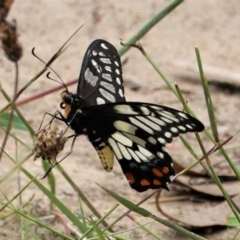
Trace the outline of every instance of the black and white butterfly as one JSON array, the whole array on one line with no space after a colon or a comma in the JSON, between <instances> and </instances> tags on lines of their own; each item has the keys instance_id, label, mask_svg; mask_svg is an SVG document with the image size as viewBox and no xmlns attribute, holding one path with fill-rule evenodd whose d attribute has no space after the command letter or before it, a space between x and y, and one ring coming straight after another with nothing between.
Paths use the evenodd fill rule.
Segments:
<instances>
[{"instance_id":1,"label":"black and white butterfly","mask_svg":"<svg viewBox=\"0 0 240 240\"><path fill-rule=\"evenodd\" d=\"M163 106L148 103L136 102L126 102L124 92L121 63L119 55L115 47L108 42L100 39L92 42L85 53L79 78L77 93L73 94L65 90L61 95L62 99L61 108L64 109L63 119L75 132L76 136L83 134L87 135L90 141L96 150L99 156L104 169L108 172L113 169L114 156L116 157L131 187L140 192L150 189L166 188L171 176L175 174L172 165L172 160L169 154L164 150L164 146L172 141L172 138L187 132L200 132L205 128L201 122L189 115L183 112Z\"/></svg>"}]
</instances>

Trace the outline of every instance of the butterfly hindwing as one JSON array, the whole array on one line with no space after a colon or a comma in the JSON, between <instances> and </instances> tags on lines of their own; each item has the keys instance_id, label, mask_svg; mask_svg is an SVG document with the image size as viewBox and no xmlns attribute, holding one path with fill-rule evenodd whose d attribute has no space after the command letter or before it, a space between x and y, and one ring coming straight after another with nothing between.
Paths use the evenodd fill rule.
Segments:
<instances>
[{"instance_id":1,"label":"butterfly hindwing","mask_svg":"<svg viewBox=\"0 0 240 240\"><path fill-rule=\"evenodd\" d=\"M161 188L168 189L167 185L170 181L170 177L175 174L174 170L172 166L172 160L169 154L165 151L161 151L163 158L158 158L160 157L155 156L148 161L136 161L134 158L130 160L124 159L119 160L122 170L131 187L139 192L145 191L149 189L157 189Z\"/></svg>"},{"instance_id":2,"label":"butterfly hindwing","mask_svg":"<svg viewBox=\"0 0 240 240\"><path fill-rule=\"evenodd\" d=\"M172 141L173 137L177 137L181 133L202 131L204 127L201 122L186 113L166 107L147 103L129 102L124 103L106 104L88 108L87 115L89 125L87 129L92 129L96 136L101 136L101 140L111 148L119 162L125 175L129 182L131 187L138 191L144 191L150 188L167 188L166 183L170 181L170 176L174 175L174 171L172 167L172 161L170 155L164 150L164 146ZM89 132L89 137L94 135ZM92 142L94 146L94 141L90 141Z\"/></svg>"},{"instance_id":3,"label":"butterfly hindwing","mask_svg":"<svg viewBox=\"0 0 240 240\"><path fill-rule=\"evenodd\" d=\"M90 106L108 103L121 102L125 102L123 83L122 74L122 70L120 58L118 53L114 46L108 42L104 40L99 39L92 42L85 53L79 78L79 83L77 89L77 93L80 98L84 100L83 102L85 107Z\"/></svg>"}]
</instances>

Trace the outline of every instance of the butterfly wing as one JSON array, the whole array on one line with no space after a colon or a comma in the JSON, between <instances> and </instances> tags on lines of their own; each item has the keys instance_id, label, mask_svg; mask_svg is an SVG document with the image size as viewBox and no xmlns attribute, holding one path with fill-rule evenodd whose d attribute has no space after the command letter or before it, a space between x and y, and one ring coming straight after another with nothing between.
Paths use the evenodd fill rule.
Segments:
<instances>
[{"instance_id":1,"label":"butterfly wing","mask_svg":"<svg viewBox=\"0 0 240 240\"><path fill-rule=\"evenodd\" d=\"M108 42L104 40L99 39L92 42L88 48L83 59L77 90L77 94L83 101L83 107L91 106L108 103L121 102L125 102L123 83L122 74L122 70L120 58L118 53L114 46Z\"/></svg>"},{"instance_id":2,"label":"butterfly wing","mask_svg":"<svg viewBox=\"0 0 240 240\"><path fill-rule=\"evenodd\" d=\"M202 131L204 127L198 120L182 112L169 108L152 104L144 103L126 103L124 93L121 64L119 56L116 49L109 43L104 40L99 39L92 42L85 53L80 74L76 95L68 95L73 97L71 104L71 112L73 116L70 121L71 128L78 133L84 133L88 135L89 139L97 151L101 160L103 166L107 171L111 171L113 164L113 154L117 158L125 175L128 180L131 187L140 192L144 191L151 188L154 189L162 187L167 189L167 182L170 182L170 176L175 174L172 165L172 160L169 154L164 150L164 146L181 133Z\"/></svg>"},{"instance_id":3,"label":"butterfly wing","mask_svg":"<svg viewBox=\"0 0 240 240\"><path fill-rule=\"evenodd\" d=\"M177 137L180 134L190 132L200 132L205 128L201 122L189 115L183 112L163 106L146 103L129 102L123 103L108 104L90 107L85 110L88 121L88 136L93 145L103 142L111 149L118 160L124 173L132 188L140 192L145 191L148 189L167 188L167 183L170 182L170 176L174 175L174 171L172 167L172 160L169 154L164 150L164 146L172 141L173 137ZM103 144L103 149L106 147Z\"/></svg>"}]
</instances>

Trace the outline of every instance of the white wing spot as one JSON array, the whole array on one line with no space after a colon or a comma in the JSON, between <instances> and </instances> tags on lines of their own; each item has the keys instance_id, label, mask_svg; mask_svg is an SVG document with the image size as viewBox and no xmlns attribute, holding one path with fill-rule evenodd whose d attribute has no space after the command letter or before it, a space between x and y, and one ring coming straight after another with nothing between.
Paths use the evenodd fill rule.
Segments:
<instances>
[{"instance_id":1,"label":"white wing spot","mask_svg":"<svg viewBox=\"0 0 240 240\"><path fill-rule=\"evenodd\" d=\"M100 58L100 61L106 64L111 64L111 62L109 58Z\"/></svg>"},{"instance_id":2,"label":"white wing spot","mask_svg":"<svg viewBox=\"0 0 240 240\"><path fill-rule=\"evenodd\" d=\"M175 115L171 113L171 112L163 110L163 111L160 112L166 114L166 116L171 116L175 118L174 116Z\"/></svg>"},{"instance_id":3,"label":"white wing spot","mask_svg":"<svg viewBox=\"0 0 240 240\"><path fill-rule=\"evenodd\" d=\"M100 44L103 49L108 49L107 45L104 43L102 43Z\"/></svg>"},{"instance_id":4,"label":"white wing spot","mask_svg":"<svg viewBox=\"0 0 240 240\"><path fill-rule=\"evenodd\" d=\"M98 96L96 100L98 105L105 104L106 103L105 100L99 97Z\"/></svg>"},{"instance_id":5,"label":"white wing spot","mask_svg":"<svg viewBox=\"0 0 240 240\"><path fill-rule=\"evenodd\" d=\"M170 132L166 132L164 133L165 137L170 138L172 137L172 134Z\"/></svg>"},{"instance_id":6,"label":"white wing spot","mask_svg":"<svg viewBox=\"0 0 240 240\"><path fill-rule=\"evenodd\" d=\"M141 122L137 120L137 119L133 117L129 117L129 119L132 123L140 128L141 128L145 131L151 134L154 134L154 131L150 128Z\"/></svg>"},{"instance_id":7,"label":"white wing spot","mask_svg":"<svg viewBox=\"0 0 240 240\"><path fill-rule=\"evenodd\" d=\"M125 146L131 147L133 143L132 141L119 132L115 132L111 137L115 139L117 141Z\"/></svg>"},{"instance_id":8,"label":"white wing spot","mask_svg":"<svg viewBox=\"0 0 240 240\"><path fill-rule=\"evenodd\" d=\"M159 137L157 140L162 144L165 145L166 144L166 140L163 138Z\"/></svg>"},{"instance_id":9,"label":"white wing spot","mask_svg":"<svg viewBox=\"0 0 240 240\"><path fill-rule=\"evenodd\" d=\"M134 159L136 161L140 163L141 161L139 158L132 149L128 149L129 152Z\"/></svg>"},{"instance_id":10,"label":"white wing spot","mask_svg":"<svg viewBox=\"0 0 240 240\"><path fill-rule=\"evenodd\" d=\"M97 142L101 140L101 138L97 138L96 140L95 138L95 142Z\"/></svg>"},{"instance_id":11,"label":"white wing spot","mask_svg":"<svg viewBox=\"0 0 240 240\"><path fill-rule=\"evenodd\" d=\"M94 67L96 67L98 65L96 61L92 59L91 62Z\"/></svg>"},{"instance_id":12,"label":"white wing spot","mask_svg":"<svg viewBox=\"0 0 240 240\"><path fill-rule=\"evenodd\" d=\"M118 66L119 66L119 65L118 61L114 61L115 65Z\"/></svg>"},{"instance_id":13,"label":"white wing spot","mask_svg":"<svg viewBox=\"0 0 240 240\"><path fill-rule=\"evenodd\" d=\"M151 136L148 138L148 142L149 142L155 145L157 142L157 140Z\"/></svg>"},{"instance_id":14,"label":"white wing spot","mask_svg":"<svg viewBox=\"0 0 240 240\"><path fill-rule=\"evenodd\" d=\"M106 89L113 93L117 92L116 91L113 85L104 81L100 81L100 85L104 87Z\"/></svg>"},{"instance_id":15,"label":"white wing spot","mask_svg":"<svg viewBox=\"0 0 240 240\"><path fill-rule=\"evenodd\" d=\"M99 90L103 97L107 99L107 100L111 102L115 102L115 97L111 94L102 88L99 88Z\"/></svg>"},{"instance_id":16,"label":"white wing spot","mask_svg":"<svg viewBox=\"0 0 240 240\"><path fill-rule=\"evenodd\" d=\"M149 161L141 152L137 151L135 151L135 152L141 160L145 162L149 162Z\"/></svg>"},{"instance_id":17,"label":"white wing spot","mask_svg":"<svg viewBox=\"0 0 240 240\"><path fill-rule=\"evenodd\" d=\"M170 128L171 132L176 133L178 132L178 129L176 127L172 127Z\"/></svg>"},{"instance_id":18,"label":"white wing spot","mask_svg":"<svg viewBox=\"0 0 240 240\"><path fill-rule=\"evenodd\" d=\"M109 138L108 141L111 146L112 149L117 159L119 159L119 160L123 158L121 153L115 141L111 138Z\"/></svg>"},{"instance_id":19,"label":"white wing spot","mask_svg":"<svg viewBox=\"0 0 240 240\"><path fill-rule=\"evenodd\" d=\"M161 117L162 120L167 123L173 123L173 121L167 118L163 117Z\"/></svg>"},{"instance_id":20,"label":"white wing spot","mask_svg":"<svg viewBox=\"0 0 240 240\"><path fill-rule=\"evenodd\" d=\"M161 159L165 158L164 157L164 154L161 152L157 152L157 156Z\"/></svg>"},{"instance_id":21,"label":"white wing spot","mask_svg":"<svg viewBox=\"0 0 240 240\"><path fill-rule=\"evenodd\" d=\"M102 74L102 78L103 78L108 81L111 82L112 82L112 78L110 74L104 73Z\"/></svg>"},{"instance_id":22,"label":"white wing spot","mask_svg":"<svg viewBox=\"0 0 240 240\"><path fill-rule=\"evenodd\" d=\"M185 113L181 112L177 112L179 113L177 114L183 118L188 119L188 117Z\"/></svg>"},{"instance_id":23,"label":"white wing spot","mask_svg":"<svg viewBox=\"0 0 240 240\"><path fill-rule=\"evenodd\" d=\"M170 120L168 121L174 122L172 121L179 122L179 119L173 115L173 114L166 111L160 111L158 112L159 114L160 115L168 119Z\"/></svg>"},{"instance_id":24,"label":"white wing spot","mask_svg":"<svg viewBox=\"0 0 240 240\"><path fill-rule=\"evenodd\" d=\"M118 89L120 90L118 92L121 97L125 96L123 94L123 93L122 89Z\"/></svg>"},{"instance_id":25,"label":"white wing spot","mask_svg":"<svg viewBox=\"0 0 240 240\"><path fill-rule=\"evenodd\" d=\"M186 131L186 128L183 126L178 126L179 129L183 131Z\"/></svg>"},{"instance_id":26,"label":"white wing spot","mask_svg":"<svg viewBox=\"0 0 240 240\"><path fill-rule=\"evenodd\" d=\"M130 134L135 134L135 133L137 129L138 128L133 125L123 121L119 120L118 120L114 122L114 127L118 130L123 132L132 133Z\"/></svg>"},{"instance_id":27,"label":"white wing spot","mask_svg":"<svg viewBox=\"0 0 240 240\"><path fill-rule=\"evenodd\" d=\"M126 147L119 143L116 145L118 145L121 152L123 156L126 160L131 160L132 158L128 151Z\"/></svg>"},{"instance_id":28,"label":"white wing spot","mask_svg":"<svg viewBox=\"0 0 240 240\"><path fill-rule=\"evenodd\" d=\"M152 116L148 116L149 119L154 122L160 125L161 126L166 126L166 123L160 119L157 118Z\"/></svg>"},{"instance_id":29,"label":"white wing spot","mask_svg":"<svg viewBox=\"0 0 240 240\"><path fill-rule=\"evenodd\" d=\"M148 108L141 106L140 108L143 114L147 115L151 113L150 112Z\"/></svg>"},{"instance_id":30,"label":"white wing spot","mask_svg":"<svg viewBox=\"0 0 240 240\"><path fill-rule=\"evenodd\" d=\"M158 106L150 105L152 106L149 106L150 108L161 111L164 109L162 107Z\"/></svg>"},{"instance_id":31,"label":"white wing spot","mask_svg":"<svg viewBox=\"0 0 240 240\"><path fill-rule=\"evenodd\" d=\"M92 86L94 86L92 87L96 86L97 80L98 82L98 77L93 75L93 73L89 70L91 69L87 68L84 74L84 77L87 82Z\"/></svg>"},{"instance_id":32,"label":"white wing spot","mask_svg":"<svg viewBox=\"0 0 240 240\"><path fill-rule=\"evenodd\" d=\"M186 124L186 127L190 129L194 129L193 128L190 124Z\"/></svg>"},{"instance_id":33,"label":"white wing spot","mask_svg":"<svg viewBox=\"0 0 240 240\"><path fill-rule=\"evenodd\" d=\"M99 52L99 56L106 56L103 52Z\"/></svg>"},{"instance_id":34,"label":"white wing spot","mask_svg":"<svg viewBox=\"0 0 240 240\"><path fill-rule=\"evenodd\" d=\"M106 146L105 142L103 142L98 146L101 147L106 147ZM100 137L99 140L101 140ZM95 140L95 142L96 142L96 141Z\"/></svg>"},{"instance_id":35,"label":"white wing spot","mask_svg":"<svg viewBox=\"0 0 240 240\"><path fill-rule=\"evenodd\" d=\"M161 129L161 127L148 119L146 117L140 116L135 117L145 124L151 128L157 131L160 131Z\"/></svg>"},{"instance_id":36,"label":"white wing spot","mask_svg":"<svg viewBox=\"0 0 240 240\"><path fill-rule=\"evenodd\" d=\"M116 77L116 80L119 85L121 85L121 81L119 77Z\"/></svg>"},{"instance_id":37,"label":"white wing spot","mask_svg":"<svg viewBox=\"0 0 240 240\"><path fill-rule=\"evenodd\" d=\"M120 75L120 73L119 69L117 69L115 70L116 74Z\"/></svg>"},{"instance_id":38,"label":"white wing spot","mask_svg":"<svg viewBox=\"0 0 240 240\"><path fill-rule=\"evenodd\" d=\"M146 149L140 146L138 146L139 149L142 154L143 154L148 158L152 159L154 156L153 154Z\"/></svg>"},{"instance_id":39,"label":"white wing spot","mask_svg":"<svg viewBox=\"0 0 240 240\"><path fill-rule=\"evenodd\" d=\"M92 52L93 56L97 56L97 52L95 50Z\"/></svg>"},{"instance_id":40,"label":"white wing spot","mask_svg":"<svg viewBox=\"0 0 240 240\"><path fill-rule=\"evenodd\" d=\"M124 132L122 133L134 142L141 146L145 147L146 146L146 142L142 139L138 137L135 135L134 135L127 133Z\"/></svg>"},{"instance_id":41,"label":"white wing spot","mask_svg":"<svg viewBox=\"0 0 240 240\"><path fill-rule=\"evenodd\" d=\"M124 114L130 114L137 115L138 113L139 112L135 112L131 107L132 106L126 105L116 105L115 107L114 105L114 110L119 113Z\"/></svg>"},{"instance_id":42,"label":"white wing spot","mask_svg":"<svg viewBox=\"0 0 240 240\"><path fill-rule=\"evenodd\" d=\"M100 70L99 66L96 61L92 59L91 61L92 65L96 68L97 72L100 72Z\"/></svg>"},{"instance_id":43,"label":"white wing spot","mask_svg":"<svg viewBox=\"0 0 240 240\"><path fill-rule=\"evenodd\" d=\"M109 72L113 72L112 71L110 66L105 66L105 70Z\"/></svg>"}]
</instances>

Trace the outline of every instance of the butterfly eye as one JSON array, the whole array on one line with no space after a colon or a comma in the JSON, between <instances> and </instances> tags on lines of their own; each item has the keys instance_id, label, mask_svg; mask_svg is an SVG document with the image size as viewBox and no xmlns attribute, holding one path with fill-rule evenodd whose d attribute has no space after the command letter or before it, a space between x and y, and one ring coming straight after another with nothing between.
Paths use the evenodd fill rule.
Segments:
<instances>
[{"instance_id":1,"label":"butterfly eye","mask_svg":"<svg viewBox=\"0 0 240 240\"><path fill-rule=\"evenodd\" d=\"M73 98L71 94L66 93L63 97L63 103L68 104L68 105L72 104L73 100Z\"/></svg>"}]
</instances>

